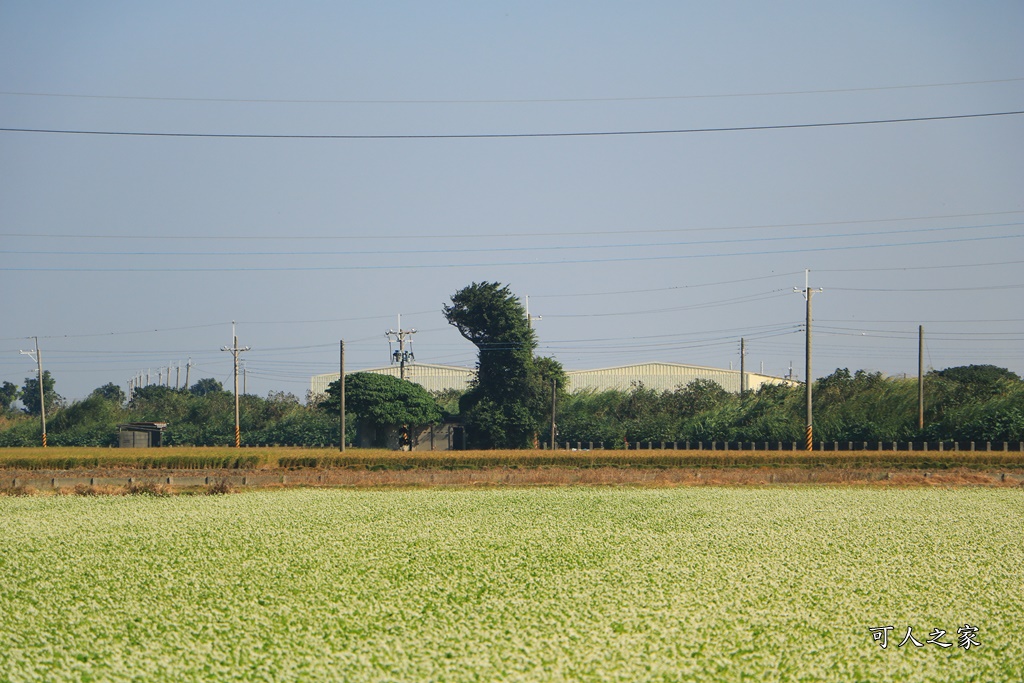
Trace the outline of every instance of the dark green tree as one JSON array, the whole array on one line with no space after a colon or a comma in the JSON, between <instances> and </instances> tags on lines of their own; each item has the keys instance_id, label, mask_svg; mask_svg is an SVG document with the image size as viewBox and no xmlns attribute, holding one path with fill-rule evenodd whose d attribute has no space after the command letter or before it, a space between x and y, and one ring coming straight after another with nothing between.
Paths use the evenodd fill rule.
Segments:
<instances>
[{"instance_id":1,"label":"dark green tree","mask_svg":"<svg viewBox=\"0 0 1024 683\"><path fill-rule=\"evenodd\" d=\"M1019 387L1020 377L1010 370L992 365L970 365L953 367L928 373L933 389L937 389L942 398L951 405L962 405L987 400L1004 393L1014 387Z\"/></svg>"},{"instance_id":2,"label":"dark green tree","mask_svg":"<svg viewBox=\"0 0 1024 683\"><path fill-rule=\"evenodd\" d=\"M21 402L25 406L24 411L30 415L39 415L41 411L40 402L39 382L37 378L26 378L20 393ZM51 414L54 410L64 405L64 398L55 392L55 381L48 370L43 371L43 392L47 414Z\"/></svg>"},{"instance_id":3,"label":"dark green tree","mask_svg":"<svg viewBox=\"0 0 1024 683\"><path fill-rule=\"evenodd\" d=\"M468 446L475 448L523 448L532 446L537 432L549 414L551 376L564 383L564 372L558 364L550 359L535 360L533 354L536 344L535 335L528 323L525 309L508 287L495 282L472 283L451 296L451 304L443 307L445 318L468 340L478 347L477 375L460 401L460 413L465 426Z\"/></svg>"},{"instance_id":4,"label":"dark green tree","mask_svg":"<svg viewBox=\"0 0 1024 683\"><path fill-rule=\"evenodd\" d=\"M108 383L91 391L91 396L97 397L120 405L124 403L126 399L125 392L117 385L113 383Z\"/></svg>"},{"instance_id":5,"label":"dark green tree","mask_svg":"<svg viewBox=\"0 0 1024 683\"><path fill-rule=\"evenodd\" d=\"M217 380L213 378L204 378L199 380L188 389L190 393L197 396L204 396L208 394L223 391L223 385Z\"/></svg>"},{"instance_id":6,"label":"dark green tree","mask_svg":"<svg viewBox=\"0 0 1024 683\"><path fill-rule=\"evenodd\" d=\"M353 373L345 377L346 413L352 413L382 438L386 429L390 427L402 427L417 428L440 422L442 415L435 398L420 385L392 376L373 373ZM338 415L340 402L339 384L336 380L328 385L326 398L318 404L320 409L331 415Z\"/></svg>"},{"instance_id":7,"label":"dark green tree","mask_svg":"<svg viewBox=\"0 0 1024 683\"><path fill-rule=\"evenodd\" d=\"M12 403L20 397L20 389L14 384L6 380L0 387L0 413L7 411L10 409Z\"/></svg>"}]
</instances>

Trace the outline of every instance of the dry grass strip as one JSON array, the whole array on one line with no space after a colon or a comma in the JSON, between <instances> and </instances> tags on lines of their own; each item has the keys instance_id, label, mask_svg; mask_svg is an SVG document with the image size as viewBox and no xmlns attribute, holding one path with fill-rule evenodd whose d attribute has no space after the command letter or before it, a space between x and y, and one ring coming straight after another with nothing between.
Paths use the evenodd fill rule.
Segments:
<instances>
[{"instance_id":1,"label":"dry grass strip","mask_svg":"<svg viewBox=\"0 0 1024 683\"><path fill-rule=\"evenodd\" d=\"M29 471L12 479L4 478L0 495L52 494L67 495L166 495L178 493L229 493L241 490L293 487L394 488L445 488L579 486L677 487L696 486L782 486L805 485L905 487L977 487L1024 488L1024 469L1004 470L982 470L967 468L935 470L782 467L706 468L540 467L534 468L485 467L473 469L421 468L415 469L388 469L346 468L262 471L260 475L243 476L235 470L223 470L163 472L155 479L152 470L87 471L48 473ZM47 482L61 480L79 482L52 487ZM206 476L206 483L196 482L196 474ZM41 474L54 475L53 479L39 478Z\"/></svg>"}]
</instances>

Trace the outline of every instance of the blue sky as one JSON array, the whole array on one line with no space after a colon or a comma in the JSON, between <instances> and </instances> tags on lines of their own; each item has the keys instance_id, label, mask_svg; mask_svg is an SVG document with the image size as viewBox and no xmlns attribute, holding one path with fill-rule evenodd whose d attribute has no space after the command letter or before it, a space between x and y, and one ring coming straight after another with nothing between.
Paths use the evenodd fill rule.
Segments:
<instances>
[{"instance_id":1,"label":"blue sky","mask_svg":"<svg viewBox=\"0 0 1024 683\"><path fill-rule=\"evenodd\" d=\"M785 129L762 127L990 114L1024 110L1024 5L1015 2L685 3L4 2L0 8L0 276L4 296L0 334L0 380L21 383L34 369L24 350L36 335L59 392L74 400L100 385L193 360L192 376L231 381L231 321L236 321L251 394L283 389L304 397L310 375L337 369L337 340L345 338L350 369L388 363L387 328L413 328L417 361L473 365L476 350L445 323L440 308L456 290L474 281L500 281L531 302L542 352L574 370L657 360L725 367L739 365L739 340L746 337L749 368L803 378L803 270L815 288L815 375L843 367L916 374L918 325L924 325L928 368L989 362L1024 374L1024 198L1024 115ZM475 138L458 135L627 132L623 135ZM280 138L191 137L187 135L274 135ZM177 136L101 135L96 132L185 134Z\"/></svg>"}]
</instances>

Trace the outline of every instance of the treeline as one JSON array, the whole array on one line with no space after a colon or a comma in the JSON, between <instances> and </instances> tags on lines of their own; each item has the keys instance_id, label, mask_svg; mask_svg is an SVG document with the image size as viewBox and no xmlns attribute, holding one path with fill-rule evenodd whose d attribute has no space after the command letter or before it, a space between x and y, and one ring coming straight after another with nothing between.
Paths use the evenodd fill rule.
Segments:
<instances>
[{"instance_id":1,"label":"treeline","mask_svg":"<svg viewBox=\"0 0 1024 683\"><path fill-rule=\"evenodd\" d=\"M169 426L163 436L163 445L234 446L234 396L213 379L204 379L187 390L154 385L135 390L130 401L125 401L124 391L112 384L97 389L87 398L64 407L47 401L47 442L55 446L117 446L117 425L132 422L168 422ZM314 405L304 405L292 393L272 392L265 398L250 394L239 396L242 443L248 446L275 445L329 445L338 443L339 419ZM0 446L39 446L41 428L37 410L16 412L9 409L0 418Z\"/></svg>"},{"instance_id":2,"label":"treeline","mask_svg":"<svg viewBox=\"0 0 1024 683\"><path fill-rule=\"evenodd\" d=\"M878 373L840 369L813 384L815 440L827 442L988 441L1024 442L1024 382L1010 370L981 364L930 372L925 379L925 428L918 430L918 388L916 379L887 378ZM559 392L556 409L557 440L562 443L603 443L606 448L624 448L630 444L692 441L803 442L805 425L805 389L770 384L741 395L729 393L713 382L699 380L671 391L656 391L639 384L627 391L579 392L572 394ZM117 444L117 425L130 422L168 422L164 444L221 446L234 445L234 397L215 380L205 378L185 391L154 385L136 390L130 400L113 383L97 389L86 399L66 405L49 395L54 383L46 372L48 444L68 446L104 446ZM303 403L293 394L273 392L266 397L240 396L241 439L244 446L280 445L325 446L338 444L338 402L330 397ZM350 397L349 412L347 441L353 444L357 422L369 420L380 426L396 421L459 419L460 397L451 394L429 397L419 386L400 387L401 379L354 375L345 378ZM25 402L25 410L10 407L20 392L7 387L0 410L0 446L37 446L40 442L39 401ZM550 428L537 430L540 442L549 440ZM24 388L38 392L38 383Z\"/></svg>"},{"instance_id":3,"label":"treeline","mask_svg":"<svg viewBox=\"0 0 1024 683\"><path fill-rule=\"evenodd\" d=\"M838 369L812 386L815 442L971 441L1024 442L1024 384L1014 372L992 366L966 366L931 372L925 377L925 428L918 429L918 380L884 377L881 373ZM657 392L637 384L632 390L578 393L566 396L556 418L559 442L603 443L607 448L639 443L725 441L802 443L805 437L806 397L804 388L769 384L741 395L729 393L713 382L698 380L672 391Z\"/></svg>"}]
</instances>

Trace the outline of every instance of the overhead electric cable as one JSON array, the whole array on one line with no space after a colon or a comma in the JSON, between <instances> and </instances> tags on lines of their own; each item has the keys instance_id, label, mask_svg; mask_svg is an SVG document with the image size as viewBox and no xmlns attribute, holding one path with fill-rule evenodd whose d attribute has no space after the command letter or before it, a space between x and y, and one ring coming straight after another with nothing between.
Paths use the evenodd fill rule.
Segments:
<instances>
[{"instance_id":1,"label":"overhead electric cable","mask_svg":"<svg viewBox=\"0 0 1024 683\"><path fill-rule=\"evenodd\" d=\"M236 103L303 104L396 104L400 105L445 104L519 104L552 103L619 102L738 98L864 92L970 86L1020 82L1024 77L1002 79L881 86L779 91L761 91L736 93L617 97L570 98L515 98L493 99L297 99L275 98L221 98L108 95L18 91L0 91L1 96L141 101Z\"/></svg>"},{"instance_id":2,"label":"overhead electric cable","mask_svg":"<svg viewBox=\"0 0 1024 683\"><path fill-rule=\"evenodd\" d=\"M948 115L826 122L697 128L620 130L614 131L573 131L530 133L465 133L443 134L277 134L255 133L202 133L139 131L124 131L44 128L0 127L1 132L128 137L250 139L337 140L424 140L597 137L714 133L804 129L959 120L1014 116L1024 114L1024 110Z\"/></svg>"},{"instance_id":3,"label":"overhead electric cable","mask_svg":"<svg viewBox=\"0 0 1024 683\"><path fill-rule=\"evenodd\" d=\"M763 224L731 226L646 229L638 230L622 228L612 230L523 232L490 234L481 232L440 234L418 233L396 234L392 229L381 230L371 234L341 235L299 235L291 227L281 229L288 234L259 235L251 234L230 235L198 234L143 234L142 229L123 234L94 234L15 232L0 232L0 237L63 239L162 240L186 240L191 242L198 240L262 241L335 240L385 240L390 241L419 239L426 240L447 239L483 239L609 235L693 232L706 232L832 226L981 217L1022 214L1024 210L1004 211L848 220Z\"/></svg>"},{"instance_id":4,"label":"overhead electric cable","mask_svg":"<svg viewBox=\"0 0 1024 683\"><path fill-rule=\"evenodd\" d=\"M363 265L232 267L156 267L150 266L103 268L71 267L0 267L0 271L17 272L256 272L290 272L443 269L478 267L502 267L662 261L708 258L844 251L850 250L964 243L1022 238L1024 234L950 239L823 247L796 248L781 250L768 250L632 257L619 257L578 259L461 263L431 263Z\"/></svg>"},{"instance_id":5,"label":"overhead electric cable","mask_svg":"<svg viewBox=\"0 0 1024 683\"><path fill-rule=\"evenodd\" d=\"M164 257L187 256L213 257L236 256L348 256L420 254L482 253L533 252L538 250L538 245L508 247L421 249L350 250L340 251L321 250L311 251L165 251L94 251L72 250L0 250L0 254L21 255L88 256L147 256ZM590 245L547 245L543 247L544 251L631 249L656 247L697 246L759 242L802 241L859 237L873 237L881 235L910 234L972 230L1021 226L1022 222L970 226L954 226L875 231L803 235L787 235L767 237L752 237L664 242L625 243Z\"/></svg>"}]
</instances>

